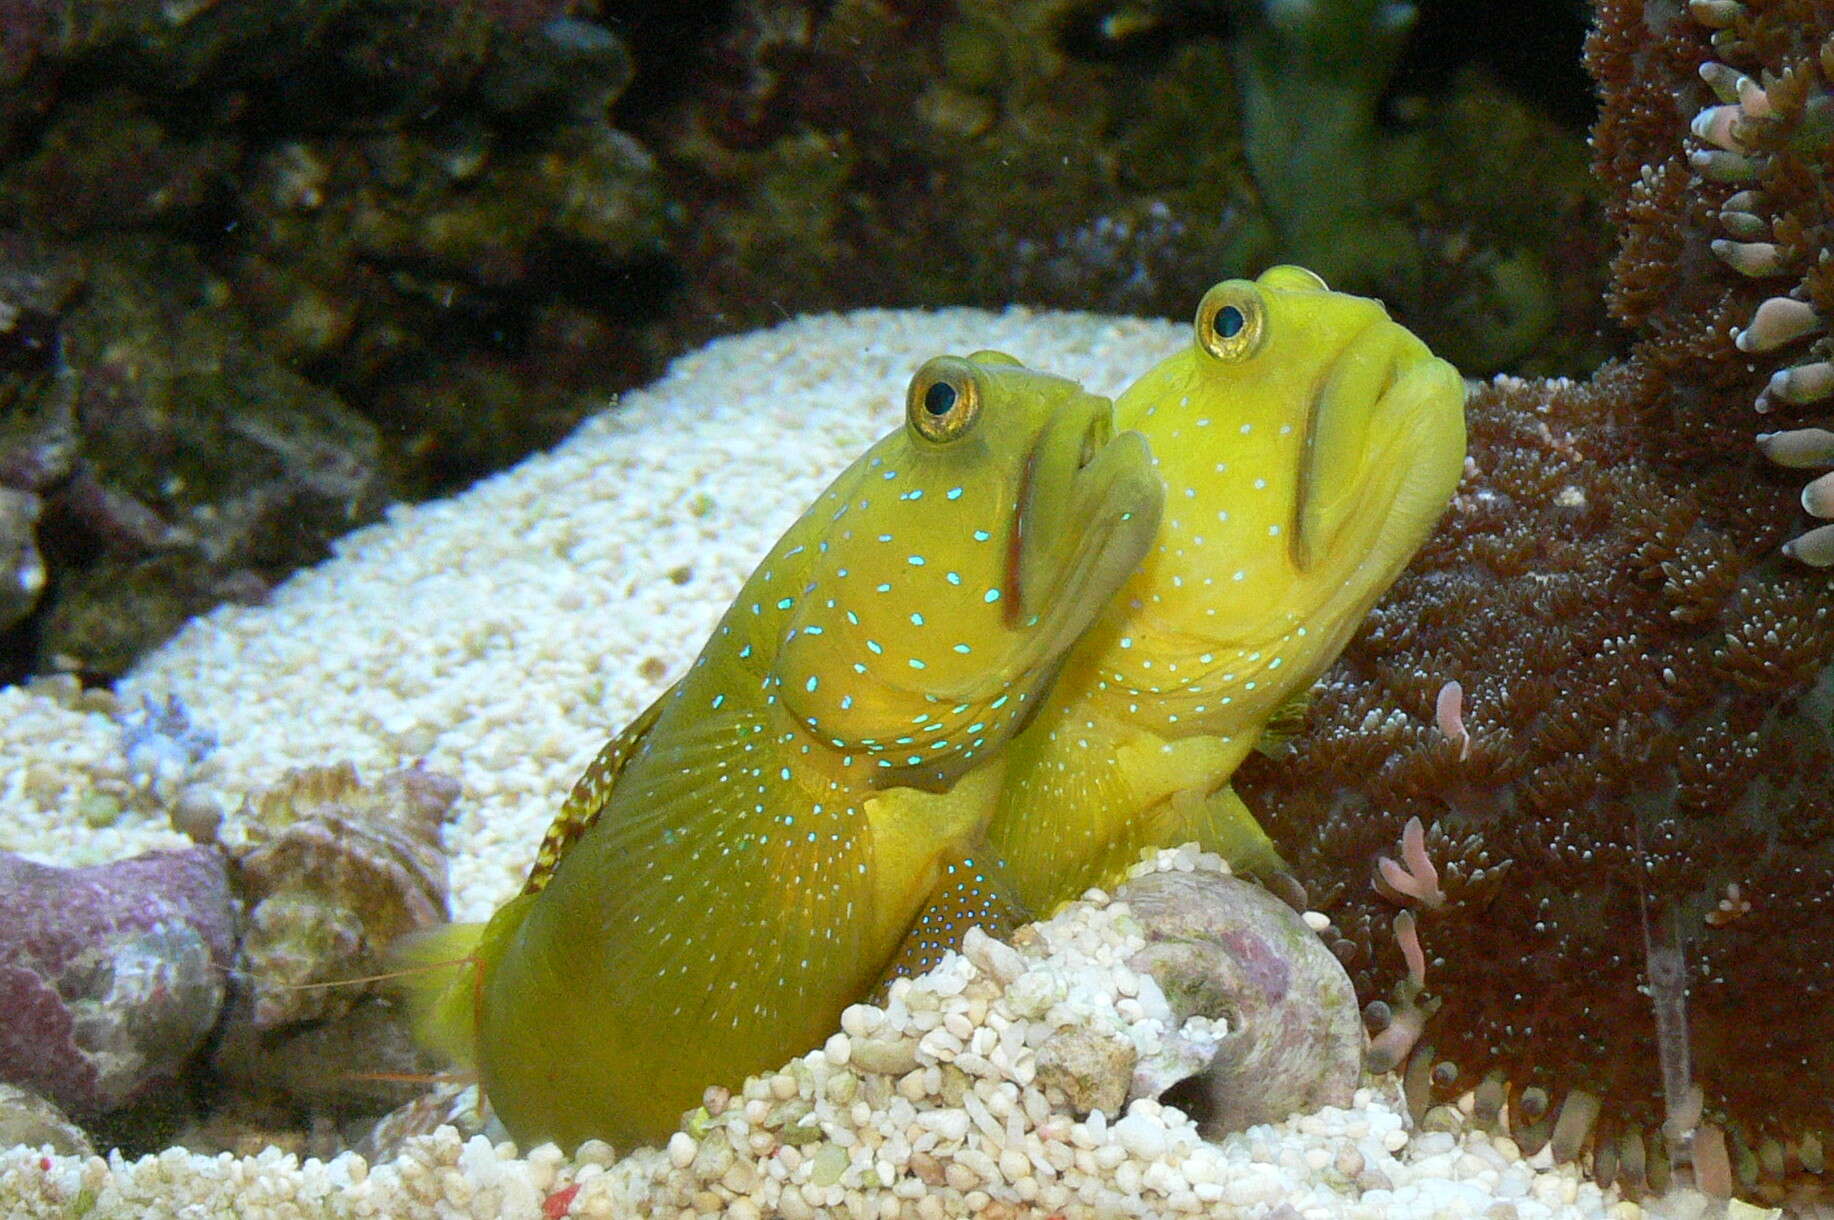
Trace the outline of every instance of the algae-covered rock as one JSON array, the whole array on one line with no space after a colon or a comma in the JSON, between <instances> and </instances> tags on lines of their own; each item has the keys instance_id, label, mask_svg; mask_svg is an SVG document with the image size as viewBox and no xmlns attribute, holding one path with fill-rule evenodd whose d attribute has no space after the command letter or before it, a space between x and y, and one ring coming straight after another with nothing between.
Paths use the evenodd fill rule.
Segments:
<instances>
[{"instance_id":1,"label":"algae-covered rock","mask_svg":"<svg viewBox=\"0 0 1834 1220\"><path fill-rule=\"evenodd\" d=\"M133 1101L182 1070L216 1021L235 941L229 891L222 855L213 848L193 847L84 868L58 868L0 852L0 1028L0 1078L33 1091L79 1117L106 1113Z\"/></svg>"},{"instance_id":2,"label":"algae-covered rock","mask_svg":"<svg viewBox=\"0 0 1834 1220\"><path fill-rule=\"evenodd\" d=\"M259 1030L344 1014L365 992L360 988L303 986L351 979L374 970L375 954L400 935L446 919L448 890L446 862L438 831L459 792L457 781L417 766L396 770L365 786L349 763L334 766L296 770L250 799L235 820L242 835L232 848L234 882L247 911L239 961L252 1001L251 1022Z\"/></svg>"},{"instance_id":3,"label":"algae-covered rock","mask_svg":"<svg viewBox=\"0 0 1834 1220\"><path fill-rule=\"evenodd\" d=\"M323 557L332 538L377 514L386 497L375 428L259 348L202 264L189 254L110 241L93 247L84 292L59 320L61 353L82 460L47 500L46 524L68 541L57 558L92 557L62 582L40 632L39 655L43 666L114 674L193 615L225 599L259 601L269 586L268 576Z\"/></svg>"},{"instance_id":4,"label":"algae-covered rock","mask_svg":"<svg viewBox=\"0 0 1834 1220\"><path fill-rule=\"evenodd\" d=\"M635 68L621 30L581 0L390 0L386 3L182 0L31 0L0 11L0 278L0 630L0 680L53 669L112 677L194 615L224 601L258 602L285 573L323 557L332 538L373 518L390 497L443 491L557 440L609 395L651 374L663 353L640 329L662 306L670 215L650 154L609 115Z\"/></svg>"},{"instance_id":5,"label":"algae-covered rock","mask_svg":"<svg viewBox=\"0 0 1834 1220\"><path fill-rule=\"evenodd\" d=\"M374 994L378 954L398 936L446 919L448 883L439 830L458 794L457 781L417 766L400 769L364 785L351 764L291 770L277 783L253 795L222 827L243 916L236 982L210 1058L217 1077L251 1113L210 1136L233 1144L238 1121L310 1139L312 1124L379 1114L414 1098L441 1064L415 1045L397 1009Z\"/></svg>"},{"instance_id":6,"label":"algae-covered rock","mask_svg":"<svg viewBox=\"0 0 1834 1220\"><path fill-rule=\"evenodd\" d=\"M960 0L913 17L906 6L802 0L748 0L722 25L681 20L684 31L712 30L709 67L673 112L639 129L682 191L695 239L678 244L688 305L683 322L761 323L773 313L868 304L1030 304L1183 317L1210 283L1290 261L1313 267L1335 288L1381 297L1412 330L1470 372L1488 371L1535 354L1568 372L1596 363L1597 288L1565 297L1553 280L1603 262L1606 237L1586 178L1584 130L1479 62L1453 70L1475 54L1446 7L1380 0L1313 3L1057 0ZM1498 17L1535 22L1534 40L1579 39L1581 23L1538 10ZM1591 239L1599 263L1573 257Z\"/></svg>"},{"instance_id":7,"label":"algae-covered rock","mask_svg":"<svg viewBox=\"0 0 1834 1220\"><path fill-rule=\"evenodd\" d=\"M1058 1090L1072 1110L1085 1114L1096 1109L1117 1114L1126 1102L1138 1055L1133 1042L1120 1034L1087 1025L1068 1025L1055 1030L1041 1043L1036 1052L1037 1082L1042 1086Z\"/></svg>"},{"instance_id":8,"label":"algae-covered rock","mask_svg":"<svg viewBox=\"0 0 1834 1220\"><path fill-rule=\"evenodd\" d=\"M0 486L0 631L16 623L33 609L46 582L46 571L36 543L36 527L41 511L41 498L30 492Z\"/></svg>"}]
</instances>

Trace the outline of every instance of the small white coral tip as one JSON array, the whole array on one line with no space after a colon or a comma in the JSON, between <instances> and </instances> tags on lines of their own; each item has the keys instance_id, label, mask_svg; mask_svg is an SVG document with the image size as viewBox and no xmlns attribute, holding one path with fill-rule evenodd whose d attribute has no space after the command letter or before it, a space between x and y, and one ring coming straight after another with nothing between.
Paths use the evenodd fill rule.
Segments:
<instances>
[{"instance_id":1,"label":"small white coral tip","mask_svg":"<svg viewBox=\"0 0 1834 1220\"><path fill-rule=\"evenodd\" d=\"M1734 124L1743 117L1742 107L1736 104L1710 106L1697 114L1690 125L1691 130L1696 137L1721 149L1742 154L1747 151L1734 134Z\"/></svg>"},{"instance_id":2,"label":"small white coral tip","mask_svg":"<svg viewBox=\"0 0 1834 1220\"><path fill-rule=\"evenodd\" d=\"M1688 7L1689 14L1697 23L1712 29L1724 29L1732 27L1745 8L1741 0L1689 0Z\"/></svg>"},{"instance_id":3,"label":"small white coral tip","mask_svg":"<svg viewBox=\"0 0 1834 1220\"><path fill-rule=\"evenodd\" d=\"M1834 465L1834 433L1822 428L1807 428L1762 434L1757 437L1758 447L1765 457L1782 466L1796 468Z\"/></svg>"},{"instance_id":4,"label":"small white coral tip","mask_svg":"<svg viewBox=\"0 0 1834 1220\"><path fill-rule=\"evenodd\" d=\"M1834 472L1818 477L1805 486L1801 494L1801 502L1804 510L1814 516L1824 519L1834 518Z\"/></svg>"},{"instance_id":5,"label":"small white coral tip","mask_svg":"<svg viewBox=\"0 0 1834 1220\"><path fill-rule=\"evenodd\" d=\"M1772 350L1812 333L1821 323L1814 309L1805 302L1786 297L1771 297L1762 302L1755 311L1749 325L1743 330L1734 332L1735 345L1743 352L1758 352Z\"/></svg>"},{"instance_id":6,"label":"small white coral tip","mask_svg":"<svg viewBox=\"0 0 1834 1220\"><path fill-rule=\"evenodd\" d=\"M1784 554L1808 565L1818 567L1834 567L1834 524L1819 527L1784 544L1782 550Z\"/></svg>"},{"instance_id":7,"label":"small white coral tip","mask_svg":"<svg viewBox=\"0 0 1834 1220\"><path fill-rule=\"evenodd\" d=\"M1774 243L1758 242L1738 242L1722 239L1715 239L1709 244L1713 254L1734 270L1749 277L1777 276L1784 268L1782 249Z\"/></svg>"},{"instance_id":8,"label":"small white coral tip","mask_svg":"<svg viewBox=\"0 0 1834 1220\"><path fill-rule=\"evenodd\" d=\"M1822 361L1783 368L1773 374L1760 398L1760 409L1768 409L1768 400L1775 399L1799 405L1807 405L1834 395L1834 363Z\"/></svg>"}]
</instances>

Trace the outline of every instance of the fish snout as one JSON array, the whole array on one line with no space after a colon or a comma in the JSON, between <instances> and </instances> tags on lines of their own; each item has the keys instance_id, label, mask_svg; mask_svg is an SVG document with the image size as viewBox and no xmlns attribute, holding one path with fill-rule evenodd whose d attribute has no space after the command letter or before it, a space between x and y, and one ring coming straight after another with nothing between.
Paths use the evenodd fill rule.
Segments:
<instances>
[{"instance_id":1,"label":"fish snout","mask_svg":"<svg viewBox=\"0 0 1834 1220\"><path fill-rule=\"evenodd\" d=\"M1384 318L1362 330L1343 350L1313 392L1303 440L1291 543L1297 567L1305 571L1338 549L1344 530L1354 533L1404 508L1409 516L1419 509L1415 475L1406 472L1425 466L1436 472L1445 465L1439 441L1456 432L1457 464L1462 465L1462 383L1455 372L1406 329ZM1398 452L1412 455L1405 463L1395 460Z\"/></svg>"}]
</instances>

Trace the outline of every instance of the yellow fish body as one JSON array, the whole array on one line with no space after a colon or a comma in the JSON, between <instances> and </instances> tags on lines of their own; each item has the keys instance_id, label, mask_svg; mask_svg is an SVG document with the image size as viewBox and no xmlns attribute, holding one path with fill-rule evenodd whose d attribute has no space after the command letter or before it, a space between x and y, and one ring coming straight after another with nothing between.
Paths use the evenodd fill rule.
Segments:
<instances>
[{"instance_id":1,"label":"yellow fish body","mask_svg":"<svg viewBox=\"0 0 1834 1220\"><path fill-rule=\"evenodd\" d=\"M1113 431L1109 402L996 353L928 361L909 385L906 423L845 470L754 571L688 673L604 752L579 782L545 844L527 890L495 915L426 1023L430 1040L474 1060L494 1109L519 1141L659 1140L712 1083L732 1084L817 1044L837 1026L840 1010L867 992L915 925L935 939L931 911L976 910L972 895L992 883L971 856L1000 780L999 752L1046 695L1066 652L1142 558L1157 529L1161 493L1141 437Z\"/></svg>"},{"instance_id":2,"label":"yellow fish body","mask_svg":"<svg viewBox=\"0 0 1834 1220\"><path fill-rule=\"evenodd\" d=\"M1048 704L1009 750L1007 781L987 838L1020 902L1038 912L1111 878L1145 847L1195 840L1248 869L1278 869L1278 855L1227 783L1274 713L1304 694L1426 538L1461 476L1465 449L1463 380L1372 300L1336 293L1300 267L1275 267L1254 281L1232 279L1210 289L1196 313L1194 343L1145 374L1116 401L1116 424L1145 434L1166 493L1160 535L1141 567L1074 652Z\"/></svg>"}]
</instances>

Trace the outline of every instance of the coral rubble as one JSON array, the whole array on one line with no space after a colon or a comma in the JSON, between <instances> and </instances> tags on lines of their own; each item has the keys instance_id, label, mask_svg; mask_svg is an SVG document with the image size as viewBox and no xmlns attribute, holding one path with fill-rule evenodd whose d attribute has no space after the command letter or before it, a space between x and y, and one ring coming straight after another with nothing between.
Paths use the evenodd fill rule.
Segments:
<instances>
[{"instance_id":1,"label":"coral rubble","mask_svg":"<svg viewBox=\"0 0 1834 1220\"><path fill-rule=\"evenodd\" d=\"M1661 1187L1685 1159L1704 1189L1776 1199L1826 1191L1822 1146L1834 1136L1834 683L1834 604L1820 531L1805 534L1788 481L1753 445L1758 403L1790 431L1765 441L1771 455L1831 456L1804 430L1818 410L1830 284L1834 5L1788 0L1656 5L1604 0L1587 59L1605 97L1594 149L1621 238L1610 305L1636 337L1631 353L1582 384L1501 379L1473 395L1468 475L1439 533L1324 682L1310 729L1279 764L1250 763L1244 789L1334 925L1335 946L1393 1034L1415 1108L1474 1090L1480 1113L1507 1111L1520 1140L1567 1158L1589 1153L1594 1174L1634 1192ZM1429 863L1436 880L1386 857ZM1812 483L1803 505L1825 508Z\"/></svg>"},{"instance_id":2,"label":"coral rubble","mask_svg":"<svg viewBox=\"0 0 1834 1220\"><path fill-rule=\"evenodd\" d=\"M1181 1024L1194 1016L1210 1017L1227 1028L1201 1077L1204 1127L1208 1139L1328 1105L1347 1105L1361 1076L1364 1041L1353 994L1342 968L1294 911L1261 887L1205 870L1166 870L1137 876L1117 892L1143 923L1148 943L1128 964L1156 978Z\"/></svg>"},{"instance_id":3,"label":"coral rubble","mask_svg":"<svg viewBox=\"0 0 1834 1220\"><path fill-rule=\"evenodd\" d=\"M208 1057L218 1092L213 1110L183 1136L191 1149L244 1147L257 1140L326 1152L365 1136L374 1118L416 1096L437 1062L416 1047L393 1007L373 992L381 953L395 938L447 918L447 864L439 833L458 795L457 781L419 765L398 769L364 785L348 763L298 769L250 797L223 825L231 878L242 912L233 986Z\"/></svg>"},{"instance_id":4,"label":"coral rubble","mask_svg":"<svg viewBox=\"0 0 1834 1220\"><path fill-rule=\"evenodd\" d=\"M93 1150L87 1135L50 1102L32 1092L11 1084L0 1084L0 1145L23 1145L48 1148L65 1155L91 1155Z\"/></svg>"},{"instance_id":5,"label":"coral rubble","mask_svg":"<svg viewBox=\"0 0 1834 1220\"><path fill-rule=\"evenodd\" d=\"M447 871L438 831L459 791L456 781L416 766L392 772L366 787L352 766L345 764L294 771L250 801L238 819L244 826L243 841L232 849L232 872L239 895L247 905L246 928L238 951L241 973L250 983L254 1027L262 1029L344 1013L363 992L354 988L301 988L355 977L375 969L379 952L398 936L447 918Z\"/></svg>"}]
</instances>

